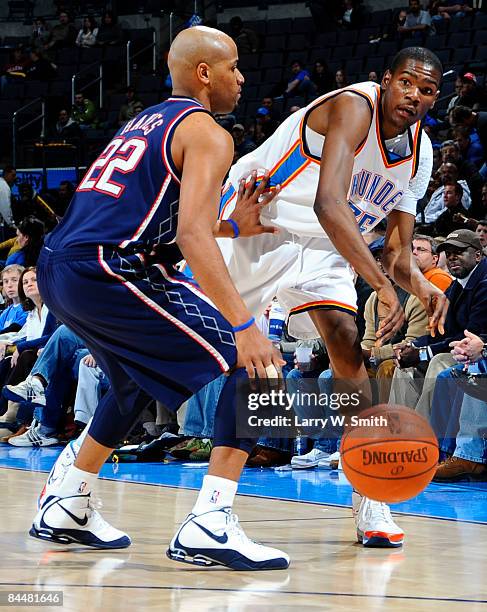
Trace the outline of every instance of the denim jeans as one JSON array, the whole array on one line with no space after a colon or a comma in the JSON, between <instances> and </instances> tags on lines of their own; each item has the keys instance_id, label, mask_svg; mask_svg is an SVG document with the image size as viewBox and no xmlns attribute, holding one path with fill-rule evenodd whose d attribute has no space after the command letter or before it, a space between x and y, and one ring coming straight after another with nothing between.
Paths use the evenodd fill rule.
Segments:
<instances>
[{"instance_id":1,"label":"denim jeans","mask_svg":"<svg viewBox=\"0 0 487 612\"><path fill-rule=\"evenodd\" d=\"M456 448L454 452L454 456L480 463L487 463L487 402L477 399L465 394L462 402L459 421L459 428L456 440Z\"/></svg>"},{"instance_id":2,"label":"denim jeans","mask_svg":"<svg viewBox=\"0 0 487 612\"><path fill-rule=\"evenodd\" d=\"M304 379L315 377L317 372L304 373L298 369L294 369L289 372L286 379L287 391L290 393L296 393L299 391L310 392L309 383L300 384ZM333 453L338 449L341 432L337 428L332 427L328 424L327 429L328 437L319 438L315 438L314 447L324 452ZM319 393L328 396L332 393L333 381L331 369L326 369L319 375L317 380ZM308 417L306 407L296 403L294 406L296 413L300 419ZM325 407L323 416L328 417L338 413Z\"/></svg>"},{"instance_id":3,"label":"denim jeans","mask_svg":"<svg viewBox=\"0 0 487 612\"><path fill-rule=\"evenodd\" d=\"M78 422L83 423L87 423L94 413L102 396L108 389L110 384L108 379L99 367L91 368L77 360L78 366L78 382L74 406L74 419ZM80 359L85 356L81 354Z\"/></svg>"},{"instance_id":4,"label":"denim jeans","mask_svg":"<svg viewBox=\"0 0 487 612\"><path fill-rule=\"evenodd\" d=\"M197 393L188 400L185 418L183 428L183 435L204 438L212 438L214 429L214 420L216 409L221 392L226 381L226 377L223 374L204 387Z\"/></svg>"},{"instance_id":5,"label":"denim jeans","mask_svg":"<svg viewBox=\"0 0 487 612\"><path fill-rule=\"evenodd\" d=\"M437 376L432 398L430 423L438 439L440 448L444 453L453 454L456 444L456 437L459 426L459 420L463 397L463 391L451 375L453 369L463 369L463 365L460 364L441 371Z\"/></svg>"},{"instance_id":6,"label":"denim jeans","mask_svg":"<svg viewBox=\"0 0 487 612\"><path fill-rule=\"evenodd\" d=\"M63 408L62 403L65 396L73 379L71 373L78 351L85 348L84 343L70 330L62 324L52 335L31 371L31 375L40 374L48 384L46 390L46 406L41 409L35 409L36 416L40 417L40 421L45 427L56 428L61 417Z\"/></svg>"}]
</instances>

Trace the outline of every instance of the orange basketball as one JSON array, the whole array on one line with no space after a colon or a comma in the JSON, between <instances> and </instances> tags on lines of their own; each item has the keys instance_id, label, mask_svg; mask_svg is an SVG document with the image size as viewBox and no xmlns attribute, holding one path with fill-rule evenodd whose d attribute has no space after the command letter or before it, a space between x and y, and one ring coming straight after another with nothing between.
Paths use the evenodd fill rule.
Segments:
<instances>
[{"instance_id":1,"label":"orange basketball","mask_svg":"<svg viewBox=\"0 0 487 612\"><path fill-rule=\"evenodd\" d=\"M363 495L375 500L390 503L405 501L418 495L430 482L435 472L439 456L438 441L431 427L425 418L408 408L402 406L382 404L368 409L350 418L350 427L343 436L341 444L341 455L343 471L354 488Z\"/></svg>"}]
</instances>

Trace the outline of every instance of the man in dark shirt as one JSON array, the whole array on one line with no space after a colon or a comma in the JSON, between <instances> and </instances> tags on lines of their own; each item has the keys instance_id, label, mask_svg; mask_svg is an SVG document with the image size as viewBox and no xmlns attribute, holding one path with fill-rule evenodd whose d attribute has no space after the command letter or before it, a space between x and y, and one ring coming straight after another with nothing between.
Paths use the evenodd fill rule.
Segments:
<instances>
[{"instance_id":1,"label":"man in dark shirt","mask_svg":"<svg viewBox=\"0 0 487 612\"><path fill-rule=\"evenodd\" d=\"M445 185L443 197L446 210L437 218L435 225L435 231L436 235L446 236L455 230L465 228L464 219L468 213L461 203L463 192L462 186L457 182L455 183L449 183Z\"/></svg>"}]
</instances>

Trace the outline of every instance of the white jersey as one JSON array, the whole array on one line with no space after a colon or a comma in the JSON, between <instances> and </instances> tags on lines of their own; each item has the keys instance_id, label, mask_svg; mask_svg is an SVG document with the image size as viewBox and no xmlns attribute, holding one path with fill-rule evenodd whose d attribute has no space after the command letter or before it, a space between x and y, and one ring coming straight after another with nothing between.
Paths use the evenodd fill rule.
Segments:
<instances>
[{"instance_id":1,"label":"white jersey","mask_svg":"<svg viewBox=\"0 0 487 612\"><path fill-rule=\"evenodd\" d=\"M257 169L260 175L264 169L270 170L270 187L281 184L281 191L277 198L262 211L261 217L264 224L277 226L302 236L323 237L324 232L313 210L318 183L322 150L325 137L310 129L306 123L312 110L346 91L355 93L365 99L371 108L372 118L368 134L356 151L351 182L348 194L348 202L355 215L361 232L365 233L371 230L393 209L416 215L416 202L425 194L431 174L433 158L431 142L418 121L394 141L384 141L381 131L381 90L379 85L371 82L364 82L331 92L315 100L305 108L294 113L283 122L272 136L255 150L241 158L230 170L229 177L222 195L220 217L227 218L233 210L240 179L249 175L252 170Z\"/></svg>"}]
</instances>

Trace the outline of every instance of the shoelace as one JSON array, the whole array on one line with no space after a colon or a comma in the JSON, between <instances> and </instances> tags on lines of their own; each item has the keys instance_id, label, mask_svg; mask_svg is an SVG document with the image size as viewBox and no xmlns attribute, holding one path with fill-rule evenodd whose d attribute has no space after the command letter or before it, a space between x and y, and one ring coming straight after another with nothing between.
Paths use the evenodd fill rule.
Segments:
<instances>
[{"instance_id":1,"label":"shoelace","mask_svg":"<svg viewBox=\"0 0 487 612\"><path fill-rule=\"evenodd\" d=\"M238 515L232 513L228 513L226 521L228 534L231 535L237 536L243 544L255 544L255 542L246 536L246 535L239 523Z\"/></svg>"},{"instance_id":2,"label":"shoelace","mask_svg":"<svg viewBox=\"0 0 487 612\"><path fill-rule=\"evenodd\" d=\"M377 502L372 500L366 499L366 506L365 513L368 519L373 515L377 517L379 516L386 522L391 522L392 519L389 508L385 503Z\"/></svg>"}]
</instances>

